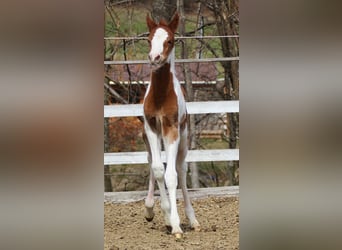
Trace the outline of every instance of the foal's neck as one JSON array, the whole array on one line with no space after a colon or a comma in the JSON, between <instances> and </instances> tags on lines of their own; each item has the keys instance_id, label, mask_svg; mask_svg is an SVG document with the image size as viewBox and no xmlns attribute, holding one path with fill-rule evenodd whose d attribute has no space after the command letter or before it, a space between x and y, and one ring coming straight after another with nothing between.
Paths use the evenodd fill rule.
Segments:
<instances>
[{"instance_id":1,"label":"foal's neck","mask_svg":"<svg viewBox=\"0 0 342 250\"><path fill-rule=\"evenodd\" d=\"M174 54L174 49L173 49L170 54L168 59L166 63L158 69L154 71L152 69L151 74L151 81L150 92L152 96L156 103L162 104L163 103L170 97L175 95L174 89L174 84L177 84L174 80L175 73Z\"/></svg>"},{"instance_id":2,"label":"foal's neck","mask_svg":"<svg viewBox=\"0 0 342 250\"><path fill-rule=\"evenodd\" d=\"M171 53L170 53L166 63L155 71L153 69L151 72L151 84L156 88L162 91L163 93L163 90L167 90L172 85L173 87L173 78L175 75L175 65L174 60L175 56L174 49L172 49Z\"/></svg>"},{"instance_id":3,"label":"foal's neck","mask_svg":"<svg viewBox=\"0 0 342 250\"><path fill-rule=\"evenodd\" d=\"M174 75L175 73L175 49L173 48L169 55L168 62L169 60L170 66L170 70Z\"/></svg>"}]
</instances>

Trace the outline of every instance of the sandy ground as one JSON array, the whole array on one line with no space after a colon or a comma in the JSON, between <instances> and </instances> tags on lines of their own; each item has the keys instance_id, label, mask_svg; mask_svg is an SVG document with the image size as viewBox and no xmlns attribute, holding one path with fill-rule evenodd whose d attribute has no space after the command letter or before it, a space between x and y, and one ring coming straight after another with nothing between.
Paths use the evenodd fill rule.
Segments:
<instances>
[{"instance_id":1,"label":"sandy ground","mask_svg":"<svg viewBox=\"0 0 342 250\"><path fill-rule=\"evenodd\" d=\"M182 249L201 249L205 250L218 249L239 249L239 200L235 197L208 197L210 198L193 199L192 201L198 221L200 222L202 228L201 232L196 232L190 229L184 213L183 204L183 200L178 200L178 209L184 234L182 240L176 240L174 236L169 233L163 223L159 199L155 203L155 216L152 222L147 222L144 217L144 201L132 202L124 204L116 204L105 202L104 209L104 250L142 249L171 249L175 250Z\"/></svg>"}]
</instances>

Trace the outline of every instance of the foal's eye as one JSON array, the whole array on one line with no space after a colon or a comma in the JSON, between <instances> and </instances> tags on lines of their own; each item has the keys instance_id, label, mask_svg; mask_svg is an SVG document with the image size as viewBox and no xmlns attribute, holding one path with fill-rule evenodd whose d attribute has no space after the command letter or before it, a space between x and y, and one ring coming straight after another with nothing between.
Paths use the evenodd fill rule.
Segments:
<instances>
[{"instance_id":1,"label":"foal's eye","mask_svg":"<svg viewBox=\"0 0 342 250\"><path fill-rule=\"evenodd\" d=\"M168 45L172 45L172 41L170 39L168 42Z\"/></svg>"}]
</instances>

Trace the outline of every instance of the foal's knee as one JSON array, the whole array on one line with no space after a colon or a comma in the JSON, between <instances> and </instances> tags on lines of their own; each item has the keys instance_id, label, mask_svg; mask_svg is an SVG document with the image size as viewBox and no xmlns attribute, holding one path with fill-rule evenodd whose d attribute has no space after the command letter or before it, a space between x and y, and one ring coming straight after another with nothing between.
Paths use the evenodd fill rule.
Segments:
<instances>
[{"instance_id":1,"label":"foal's knee","mask_svg":"<svg viewBox=\"0 0 342 250\"><path fill-rule=\"evenodd\" d=\"M176 188L178 183L177 177L177 173L172 171L173 172L169 171L166 171L165 176L165 181L166 185L168 188L168 189L172 188Z\"/></svg>"},{"instance_id":2,"label":"foal's knee","mask_svg":"<svg viewBox=\"0 0 342 250\"><path fill-rule=\"evenodd\" d=\"M151 167L154 175L155 179L158 181L162 180L164 177L165 170L164 169L164 165L162 163L158 164L152 163Z\"/></svg>"}]
</instances>

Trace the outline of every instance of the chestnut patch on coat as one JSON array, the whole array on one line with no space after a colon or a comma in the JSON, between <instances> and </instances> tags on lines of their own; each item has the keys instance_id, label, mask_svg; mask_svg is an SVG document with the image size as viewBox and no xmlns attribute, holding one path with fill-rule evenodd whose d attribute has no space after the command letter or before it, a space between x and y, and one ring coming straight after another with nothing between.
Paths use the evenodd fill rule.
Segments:
<instances>
[{"instance_id":1,"label":"chestnut patch on coat","mask_svg":"<svg viewBox=\"0 0 342 250\"><path fill-rule=\"evenodd\" d=\"M170 143L177 139L178 135L178 107L177 96L174 90L172 73L170 71L170 65L168 62L156 71L152 72L149 92L145 98L144 105L144 110L146 121L154 132L164 136L170 137Z\"/></svg>"},{"instance_id":2,"label":"chestnut patch on coat","mask_svg":"<svg viewBox=\"0 0 342 250\"><path fill-rule=\"evenodd\" d=\"M163 135L165 137L167 137L169 143L173 143L178 137L178 113L176 113L174 114L166 115L162 117L162 121Z\"/></svg>"}]
</instances>

